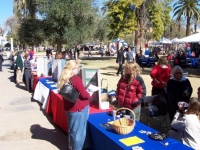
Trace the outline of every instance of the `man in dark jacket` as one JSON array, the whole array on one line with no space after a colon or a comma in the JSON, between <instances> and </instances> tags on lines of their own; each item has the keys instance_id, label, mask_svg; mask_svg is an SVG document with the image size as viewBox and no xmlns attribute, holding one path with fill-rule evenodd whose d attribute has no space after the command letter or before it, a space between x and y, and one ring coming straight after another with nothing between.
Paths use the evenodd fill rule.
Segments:
<instances>
[{"instance_id":1,"label":"man in dark jacket","mask_svg":"<svg viewBox=\"0 0 200 150\"><path fill-rule=\"evenodd\" d=\"M118 52L117 57L116 63L120 64L119 65L119 66L118 70L116 74L118 76L120 72L122 76L123 74L123 67L122 67L125 61L124 54L124 47L122 46Z\"/></svg>"},{"instance_id":2,"label":"man in dark jacket","mask_svg":"<svg viewBox=\"0 0 200 150\"><path fill-rule=\"evenodd\" d=\"M17 78L17 84L20 84L22 82L23 76L24 61L24 58L25 52L22 52L21 54L17 56L16 60L15 64L16 62L16 66Z\"/></svg>"}]
</instances>

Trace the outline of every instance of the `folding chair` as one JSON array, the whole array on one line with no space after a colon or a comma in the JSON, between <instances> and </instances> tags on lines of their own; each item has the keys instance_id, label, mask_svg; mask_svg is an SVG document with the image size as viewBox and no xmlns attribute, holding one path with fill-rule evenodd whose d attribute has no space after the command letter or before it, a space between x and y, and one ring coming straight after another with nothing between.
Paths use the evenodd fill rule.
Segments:
<instances>
[{"instance_id":1,"label":"folding chair","mask_svg":"<svg viewBox=\"0 0 200 150\"><path fill-rule=\"evenodd\" d=\"M158 120L159 120L160 123L159 126L160 127L166 128L165 127L168 129L169 125L168 127L168 123L167 121L168 117L167 115L169 114L163 115L165 116L161 115L153 116L149 115L148 110L148 105L149 107L152 103L153 98L158 95L155 95L151 96L146 96L144 100L144 106L146 110L147 123L149 127L150 126L150 122L155 119ZM164 124L165 124L165 126L161 126Z\"/></svg>"},{"instance_id":2,"label":"folding chair","mask_svg":"<svg viewBox=\"0 0 200 150\"><path fill-rule=\"evenodd\" d=\"M191 69L192 67L192 63L191 58L187 58L186 61L186 65L190 67Z\"/></svg>"}]
</instances>

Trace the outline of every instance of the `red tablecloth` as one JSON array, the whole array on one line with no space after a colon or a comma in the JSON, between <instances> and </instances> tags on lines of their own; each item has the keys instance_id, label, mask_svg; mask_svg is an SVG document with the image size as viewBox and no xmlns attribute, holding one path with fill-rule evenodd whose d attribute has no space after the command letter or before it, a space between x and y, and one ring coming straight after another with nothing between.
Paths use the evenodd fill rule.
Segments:
<instances>
[{"instance_id":1,"label":"red tablecloth","mask_svg":"<svg viewBox=\"0 0 200 150\"><path fill-rule=\"evenodd\" d=\"M59 94L55 93L52 91L50 91L50 94L47 107L46 112L47 113L51 114L53 115L53 119L54 123L58 125L61 129L67 133L68 132L67 129L68 125L67 120L64 109L64 104L63 99ZM111 106L109 110L100 110L98 109L98 105L96 104L90 104L90 114L98 113L103 112L105 112L113 110L113 109Z\"/></svg>"},{"instance_id":2,"label":"red tablecloth","mask_svg":"<svg viewBox=\"0 0 200 150\"><path fill-rule=\"evenodd\" d=\"M36 76L38 75L33 75L32 73L33 83L33 89L34 91L38 82L38 78L40 78Z\"/></svg>"}]
</instances>

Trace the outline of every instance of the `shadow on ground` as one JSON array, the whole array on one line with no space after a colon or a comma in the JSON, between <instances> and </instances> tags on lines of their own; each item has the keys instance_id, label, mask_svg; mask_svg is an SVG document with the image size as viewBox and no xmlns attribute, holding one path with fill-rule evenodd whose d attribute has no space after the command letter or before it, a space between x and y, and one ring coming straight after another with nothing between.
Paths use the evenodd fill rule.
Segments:
<instances>
[{"instance_id":1,"label":"shadow on ground","mask_svg":"<svg viewBox=\"0 0 200 150\"><path fill-rule=\"evenodd\" d=\"M59 150L66 150L67 148L67 134L60 129L53 121L53 119L52 115L46 113L45 109L42 108L42 104L37 101L32 97L31 100L31 102L36 102L40 108L40 110L47 119L49 123L51 123L53 125L54 129L49 129L41 127L39 124L33 124L30 128L30 130L32 134L31 138L40 140L44 140L49 142L56 146Z\"/></svg>"},{"instance_id":2,"label":"shadow on ground","mask_svg":"<svg viewBox=\"0 0 200 150\"><path fill-rule=\"evenodd\" d=\"M44 140L49 142L57 147L57 149L62 150L67 150L67 136L65 136L63 132L62 132L58 129L57 128L53 129L50 129L44 128L38 124L33 124L32 126L31 124L30 131L32 134L31 138L33 139Z\"/></svg>"}]
</instances>

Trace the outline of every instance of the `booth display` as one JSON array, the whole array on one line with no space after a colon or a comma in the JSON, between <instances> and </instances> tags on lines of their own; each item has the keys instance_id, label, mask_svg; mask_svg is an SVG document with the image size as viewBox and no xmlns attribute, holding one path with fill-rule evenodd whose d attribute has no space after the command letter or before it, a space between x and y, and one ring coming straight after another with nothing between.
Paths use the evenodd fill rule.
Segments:
<instances>
[{"instance_id":1,"label":"booth display","mask_svg":"<svg viewBox=\"0 0 200 150\"><path fill-rule=\"evenodd\" d=\"M42 58L37 58L37 74L38 78L40 76L48 76L48 62L47 57L42 57L44 58L40 57Z\"/></svg>"},{"instance_id":2,"label":"booth display","mask_svg":"<svg viewBox=\"0 0 200 150\"><path fill-rule=\"evenodd\" d=\"M54 61L53 59L52 68L52 77L53 81L57 82L63 70L66 63L66 60L62 59L55 59Z\"/></svg>"},{"instance_id":3,"label":"booth display","mask_svg":"<svg viewBox=\"0 0 200 150\"><path fill-rule=\"evenodd\" d=\"M101 99L103 98L104 100L104 96L102 96L101 89L102 89L101 86L102 86L100 80L100 70L98 69L94 69L82 68L81 71L81 76L83 83L83 85L87 88L91 85L89 84L95 85L93 86L100 87L98 88L100 89L93 93L93 94L90 100L90 102L95 103L97 103L99 107L99 109L109 109L109 105L108 98L107 98L106 102Z\"/></svg>"}]
</instances>

